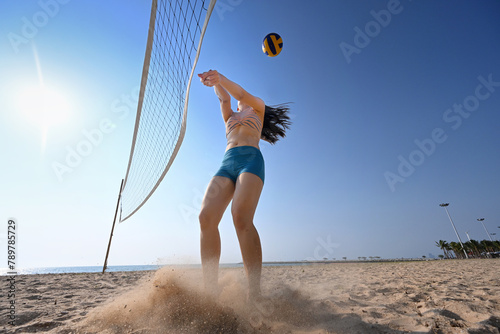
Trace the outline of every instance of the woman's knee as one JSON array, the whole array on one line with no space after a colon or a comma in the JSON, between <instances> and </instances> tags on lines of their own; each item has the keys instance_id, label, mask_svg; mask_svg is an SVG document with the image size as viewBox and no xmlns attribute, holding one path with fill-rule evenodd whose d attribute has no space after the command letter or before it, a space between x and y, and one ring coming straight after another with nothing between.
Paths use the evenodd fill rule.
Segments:
<instances>
[{"instance_id":1,"label":"woman's knee","mask_svg":"<svg viewBox=\"0 0 500 334\"><path fill-rule=\"evenodd\" d=\"M253 221L252 217L248 217L250 216L241 211L233 209L232 212L233 222L236 230L238 231L242 231L247 230L253 226Z\"/></svg>"},{"instance_id":2,"label":"woman's knee","mask_svg":"<svg viewBox=\"0 0 500 334\"><path fill-rule=\"evenodd\" d=\"M204 209L203 208L200 212L199 217L200 228L203 230L213 228L217 228L220 220L215 217L215 215L208 210Z\"/></svg>"}]
</instances>

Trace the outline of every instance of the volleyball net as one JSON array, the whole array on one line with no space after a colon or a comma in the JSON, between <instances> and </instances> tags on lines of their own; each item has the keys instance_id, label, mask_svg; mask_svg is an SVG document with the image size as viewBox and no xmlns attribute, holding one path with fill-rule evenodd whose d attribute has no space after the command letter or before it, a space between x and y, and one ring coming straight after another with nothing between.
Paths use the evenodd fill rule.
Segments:
<instances>
[{"instance_id":1,"label":"volleyball net","mask_svg":"<svg viewBox=\"0 0 500 334\"><path fill-rule=\"evenodd\" d=\"M141 82L135 127L127 170L120 196L120 222L125 221L141 208L156 190L168 171L178 152L185 134L190 85L198 59L204 35L216 0L153 0L146 51Z\"/></svg>"}]
</instances>

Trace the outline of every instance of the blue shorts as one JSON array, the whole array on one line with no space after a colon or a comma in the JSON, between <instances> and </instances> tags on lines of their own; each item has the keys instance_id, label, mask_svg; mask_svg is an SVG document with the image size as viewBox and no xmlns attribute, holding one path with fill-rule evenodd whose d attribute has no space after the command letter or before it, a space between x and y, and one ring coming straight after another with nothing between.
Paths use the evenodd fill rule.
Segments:
<instances>
[{"instance_id":1,"label":"blue shorts","mask_svg":"<svg viewBox=\"0 0 500 334\"><path fill-rule=\"evenodd\" d=\"M265 176L265 169L263 156L258 148L251 146L237 146L239 147L234 147L226 151L220 168L214 176L222 176L231 179L234 183L241 173L248 172L259 176L264 183Z\"/></svg>"}]
</instances>

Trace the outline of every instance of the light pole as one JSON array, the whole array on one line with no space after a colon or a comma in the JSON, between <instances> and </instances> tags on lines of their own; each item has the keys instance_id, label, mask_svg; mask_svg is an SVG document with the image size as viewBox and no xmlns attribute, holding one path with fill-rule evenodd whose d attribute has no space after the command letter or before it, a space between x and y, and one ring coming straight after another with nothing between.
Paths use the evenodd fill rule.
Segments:
<instances>
[{"instance_id":1,"label":"light pole","mask_svg":"<svg viewBox=\"0 0 500 334\"><path fill-rule=\"evenodd\" d=\"M442 208L443 206L449 218L453 228L459 241L466 258L468 259L468 256L463 245L459 235L457 231L450 215L447 209L447 206L450 204L448 203L443 203L439 204Z\"/></svg>"},{"instance_id":2,"label":"light pole","mask_svg":"<svg viewBox=\"0 0 500 334\"><path fill-rule=\"evenodd\" d=\"M483 225L483 227L485 230L491 242L493 242L492 238L491 238L490 234L486 228L483 222L486 219L482 218L480 218L476 220L482 223L481 224Z\"/></svg>"}]
</instances>

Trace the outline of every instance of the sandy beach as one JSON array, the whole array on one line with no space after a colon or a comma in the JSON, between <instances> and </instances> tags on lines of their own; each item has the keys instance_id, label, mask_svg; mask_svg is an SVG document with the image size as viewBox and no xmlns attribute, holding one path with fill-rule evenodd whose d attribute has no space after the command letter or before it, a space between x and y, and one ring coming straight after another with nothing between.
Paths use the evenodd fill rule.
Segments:
<instances>
[{"instance_id":1,"label":"sandy beach","mask_svg":"<svg viewBox=\"0 0 500 334\"><path fill-rule=\"evenodd\" d=\"M500 259L479 260L438 260L434 261L318 264L303 266L263 267L263 291L265 298L257 303L249 305L246 301L244 272L242 268L223 268L220 274L221 292L217 300L205 296L202 291L200 269L163 268L155 272L130 272L67 274L23 275L16 276L16 326L9 325L6 289L1 289L0 333L236 333L485 333L500 333Z\"/></svg>"}]
</instances>

